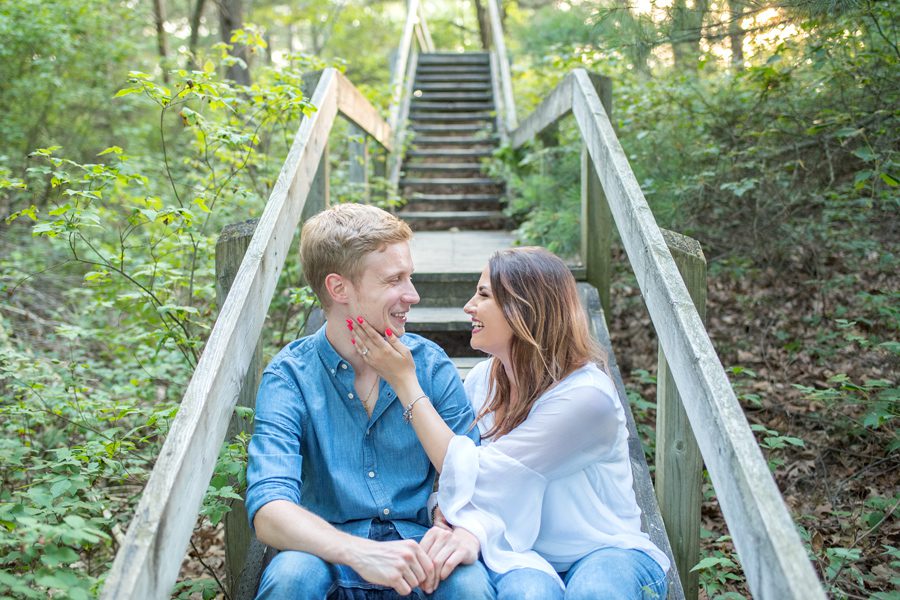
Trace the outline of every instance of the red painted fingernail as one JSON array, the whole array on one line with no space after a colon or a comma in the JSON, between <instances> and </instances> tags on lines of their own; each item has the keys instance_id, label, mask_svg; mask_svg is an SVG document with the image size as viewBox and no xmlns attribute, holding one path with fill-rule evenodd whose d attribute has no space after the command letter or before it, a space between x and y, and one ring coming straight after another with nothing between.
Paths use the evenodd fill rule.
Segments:
<instances>
[{"instance_id":1,"label":"red painted fingernail","mask_svg":"<svg viewBox=\"0 0 900 600\"><path fill-rule=\"evenodd\" d=\"M355 338L351 338L351 343L355 345L356 341L355 343Z\"/></svg>"},{"instance_id":2,"label":"red painted fingernail","mask_svg":"<svg viewBox=\"0 0 900 600\"><path fill-rule=\"evenodd\" d=\"M385 332L386 336L391 337L389 336L393 335L392 330L389 328L387 328Z\"/></svg>"},{"instance_id":3,"label":"red painted fingernail","mask_svg":"<svg viewBox=\"0 0 900 600\"><path fill-rule=\"evenodd\" d=\"M348 322L347 326L350 331L353 331L353 326L352 322Z\"/></svg>"},{"instance_id":4,"label":"red painted fingernail","mask_svg":"<svg viewBox=\"0 0 900 600\"><path fill-rule=\"evenodd\" d=\"M345 320L348 326L352 324L352 320L348 318L348 319Z\"/></svg>"},{"instance_id":5,"label":"red painted fingernail","mask_svg":"<svg viewBox=\"0 0 900 600\"><path fill-rule=\"evenodd\" d=\"M361 324L363 323L363 319L361 316L356 318L359 324Z\"/></svg>"}]
</instances>

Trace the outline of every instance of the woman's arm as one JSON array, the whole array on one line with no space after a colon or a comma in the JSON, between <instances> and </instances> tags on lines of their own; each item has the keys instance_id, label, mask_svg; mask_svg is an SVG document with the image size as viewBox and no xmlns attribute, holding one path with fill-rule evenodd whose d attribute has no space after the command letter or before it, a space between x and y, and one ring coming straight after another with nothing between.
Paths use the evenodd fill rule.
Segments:
<instances>
[{"instance_id":1,"label":"woman's arm","mask_svg":"<svg viewBox=\"0 0 900 600\"><path fill-rule=\"evenodd\" d=\"M362 357L395 391L426 453L438 472L441 472L449 443L455 434L446 424L422 389L416 375L415 365L410 351L390 330L386 331L384 337L366 322L358 319L351 330L355 337L356 345Z\"/></svg>"}]
</instances>

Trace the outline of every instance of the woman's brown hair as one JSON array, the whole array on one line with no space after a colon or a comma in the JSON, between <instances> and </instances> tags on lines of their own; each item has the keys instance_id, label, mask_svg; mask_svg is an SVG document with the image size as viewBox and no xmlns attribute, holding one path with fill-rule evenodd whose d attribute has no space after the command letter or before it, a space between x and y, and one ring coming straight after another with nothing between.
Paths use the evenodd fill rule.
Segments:
<instances>
[{"instance_id":1,"label":"woman's brown hair","mask_svg":"<svg viewBox=\"0 0 900 600\"><path fill-rule=\"evenodd\" d=\"M501 362L495 359L489 378L488 400L477 419L492 411L495 417L493 427L483 437L499 437L508 433L524 421L536 401L543 393L577 369L590 362L605 364L604 353L590 336L586 314L580 302L574 278L565 263L551 252L539 247L522 247L494 252L488 264L492 294L513 332L510 348L510 360L518 390L517 398L511 398L511 382Z\"/></svg>"}]
</instances>

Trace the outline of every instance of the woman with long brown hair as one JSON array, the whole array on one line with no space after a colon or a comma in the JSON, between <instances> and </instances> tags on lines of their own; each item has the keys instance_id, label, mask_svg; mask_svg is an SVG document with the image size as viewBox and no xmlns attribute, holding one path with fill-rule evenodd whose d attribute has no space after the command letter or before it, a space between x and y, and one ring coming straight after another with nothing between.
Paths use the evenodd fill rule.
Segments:
<instances>
[{"instance_id":1,"label":"woman with long brown hair","mask_svg":"<svg viewBox=\"0 0 900 600\"><path fill-rule=\"evenodd\" d=\"M472 369L464 384L476 412L481 446L447 428L419 385L409 351L392 331L377 332L361 320L347 327L360 353L394 389L428 456L441 475L437 497L443 517L456 528L464 528L479 540L483 557L500 598L665 598L668 560L640 528L640 511L633 492L624 411L612 381L601 367L604 358L590 336L586 316L579 301L574 278L562 260L542 248L518 248L494 253L464 311L473 319L471 346L492 356Z\"/></svg>"}]
</instances>

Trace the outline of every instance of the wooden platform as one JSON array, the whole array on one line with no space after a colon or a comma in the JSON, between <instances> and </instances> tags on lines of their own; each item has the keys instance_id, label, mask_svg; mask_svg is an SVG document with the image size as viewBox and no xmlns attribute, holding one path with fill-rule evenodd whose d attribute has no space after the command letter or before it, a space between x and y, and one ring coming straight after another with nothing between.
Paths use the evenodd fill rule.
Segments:
<instances>
[{"instance_id":1,"label":"wooden platform","mask_svg":"<svg viewBox=\"0 0 900 600\"><path fill-rule=\"evenodd\" d=\"M415 233L411 243L413 261L417 274L438 273L481 273L489 258L496 250L513 247L517 241L516 235L509 231L424 231Z\"/></svg>"}]
</instances>

